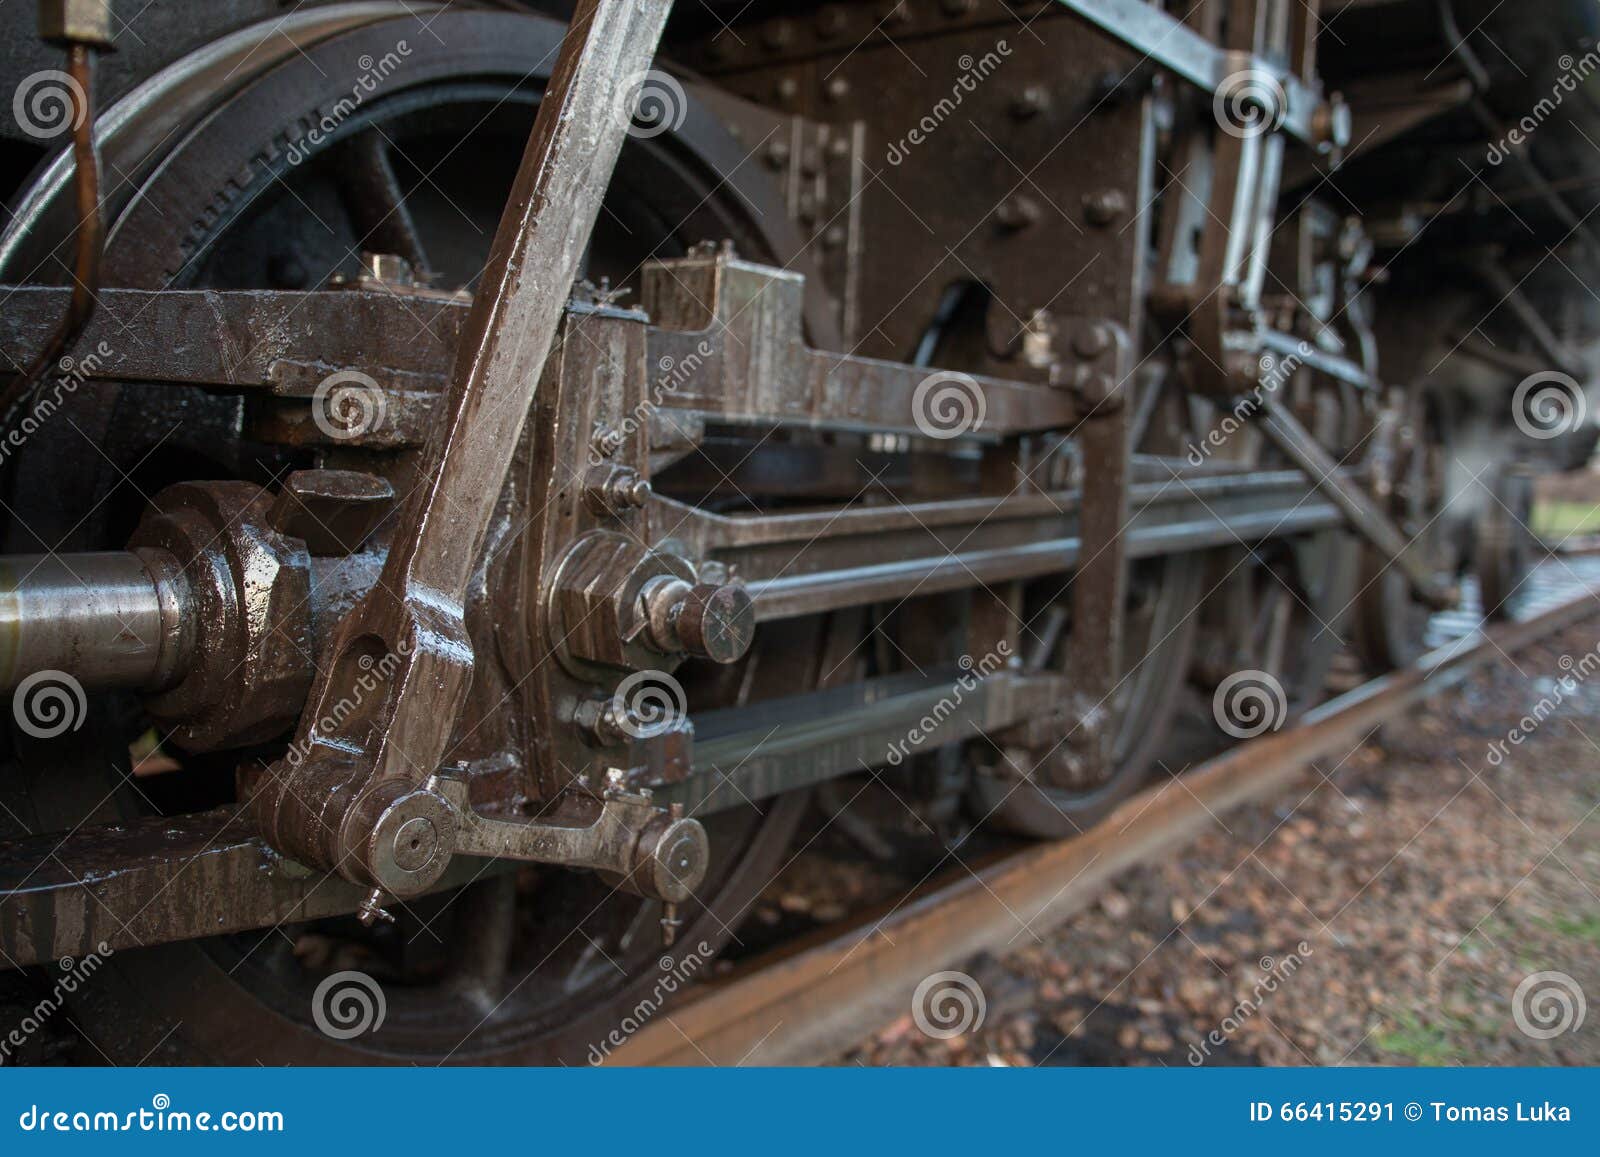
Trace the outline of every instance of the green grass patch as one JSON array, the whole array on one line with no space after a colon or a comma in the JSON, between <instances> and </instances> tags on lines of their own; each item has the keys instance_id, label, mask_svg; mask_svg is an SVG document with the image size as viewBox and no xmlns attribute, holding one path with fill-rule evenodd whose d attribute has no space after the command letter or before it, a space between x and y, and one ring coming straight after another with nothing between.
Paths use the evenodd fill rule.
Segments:
<instances>
[{"instance_id":1,"label":"green grass patch","mask_svg":"<svg viewBox=\"0 0 1600 1157\"><path fill-rule=\"evenodd\" d=\"M1561 915L1551 917L1535 916L1532 922L1564 937L1575 938L1600 947L1600 914L1591 914L1577 916Z\"/></svg>"},{"instance_id":2,"label":"green grass patch","mask_svg":"<svg viewBox=\"0 0 1600 1157\"><path fill-rule=\"evenodd\" d=\"M1600 533L1600 507L1593 503L1562 501L1539 502L1532 512L1531 529L1542 538L1558 540L1573 535Z\"/></svg>"},{"instance_id":3,"label":"green grass patch","mask_svg":"<svg viewBox=\"0 0 1600 1157\"><path fill-rule=\"evenodd\" d=\"M1422 1022L1414 1013L1407 1011L1398 1014L1392 1027L1375 1033L1372 1039L1375 1046L1381 1051L1405 1058L1420 1066L1439 1066L1458 1062L1460 1056L1446 1028Z\"/></svg>"}]
</instances>

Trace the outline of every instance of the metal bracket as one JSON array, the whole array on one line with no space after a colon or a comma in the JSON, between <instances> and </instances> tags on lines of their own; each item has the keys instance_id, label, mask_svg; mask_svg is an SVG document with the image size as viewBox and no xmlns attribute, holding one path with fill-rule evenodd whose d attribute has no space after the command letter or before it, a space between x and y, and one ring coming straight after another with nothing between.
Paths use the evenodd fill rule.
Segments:
<instances>
[{"instance_id":1,"label":"metal bracket","mask_svg":"<svg viewBox=\"0 0 1600 1157\"><path fill-rule=\"evenodd\" d=\"M1119 674L1127 581L1127 537L1129 469L1129 408L1126 403L1130 340L1123 328L1107 321L1074 318L1063 327L1064 343L1078 356L1083 386L1078 388L1083 417L1077 429L1083 490L1080 561L1072 582L1073 616L1070 639L1076 695L1080 701L1073 738L1082 741L1075 744L1097 768L1111 758L1106 704L1116 689Z\"/></svg>"},{"instance_id":2,"label":"metal bracket","mask_svg":"<svg viewBox=\"0 0 1600 1157\"><path fill-rule=\"evenodd\" d=\"M613 876L618 887L671 904L687 901L704 878L709 864L709 840L698 820L683 818L681 805L656 806L649 792L610 791L601 802L588 797L571 799L574 810L563 820L508 820L491 818L473 810L466 779L443 771L429 778L425 786L446 800L455 818L453 846L456 853L596 870Z\"/></svg>"}]
</instances>

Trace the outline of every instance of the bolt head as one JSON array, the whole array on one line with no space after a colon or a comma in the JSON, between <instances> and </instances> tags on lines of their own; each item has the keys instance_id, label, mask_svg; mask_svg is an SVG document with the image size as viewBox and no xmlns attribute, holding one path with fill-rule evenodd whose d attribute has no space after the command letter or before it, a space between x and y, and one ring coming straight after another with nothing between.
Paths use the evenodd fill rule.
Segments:
<instances>
[{"instance_id":1,"label":"bolt head","mask_svg":"<svg viewBox=\"0 0 1600 1157\"><path fill-rule=\"evenodd\" d=\"M692 588L684 598L676 617L676 634L690 653L724 664L735 662L747 653L753 641L756 623L753 599L741 583L703 584Z\"/></svg>"},{"instance_id":2,"label":"bolt head","mask_svg":"<svg viewBox=\"0 0 1600 1157\"><path fill-rule=\"evenodd\" d=\"M389 894L401 899L423 893L444 873L452 857L456 829L455 814L447 800L427 789L406 790L405 786L393 782L379 785L363 804L354 809L346 827L371 815L371 825L357 851L369 882Z\"/></svg>"},{"instance_id":3,"label":"bolt head","mask_svg":"<svg viewBox=\"0 0 1600 1157\"><path fill-rule=\"evenodd\" d=\"M641 835L634 854L634 866L628 881L635 891L668 903L680 903L690 899L705 877L710 861L709 838L698 820L663 816L649 825Z\"/></svg>"}]
</instances>

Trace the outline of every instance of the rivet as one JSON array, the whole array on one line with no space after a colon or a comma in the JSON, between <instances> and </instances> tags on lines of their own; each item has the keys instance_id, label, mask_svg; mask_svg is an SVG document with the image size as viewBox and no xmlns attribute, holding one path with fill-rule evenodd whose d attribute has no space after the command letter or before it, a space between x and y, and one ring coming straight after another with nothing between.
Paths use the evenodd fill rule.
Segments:
<instances>
[{"instance_id":1,"label":"rivet","mask_svg":"<svg viewBox=\"0 0 1600 1157\"><path fill-rule=\"evenodd\" d=\"M1128 206L1126 195L1118 188L1109 188L1091 192L1084 196L1083 203L1087 219L1092 225L1104 227L1112 224L1127 212Z\"/></svg>"}]
</instances>

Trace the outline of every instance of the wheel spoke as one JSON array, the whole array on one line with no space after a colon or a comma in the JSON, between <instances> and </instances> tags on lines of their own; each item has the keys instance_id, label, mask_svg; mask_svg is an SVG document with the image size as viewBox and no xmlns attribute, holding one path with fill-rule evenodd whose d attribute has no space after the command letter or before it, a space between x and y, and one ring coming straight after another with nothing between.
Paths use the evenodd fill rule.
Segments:
<instances>
[{"instance_id":1,"label":"wheel spoke","mask_svg":"<svg viewBox=\"0 0 1600 1157\"><path fill-rule=\"evenodd\" d=\"M400 255L407 261L420 278L425 279L430 268L420 234L393 167L390 142L375 128L358 135L338 150L336 165L341 196L360 240L359 247L364 250Z\"/></svg>"}]
</instances>

